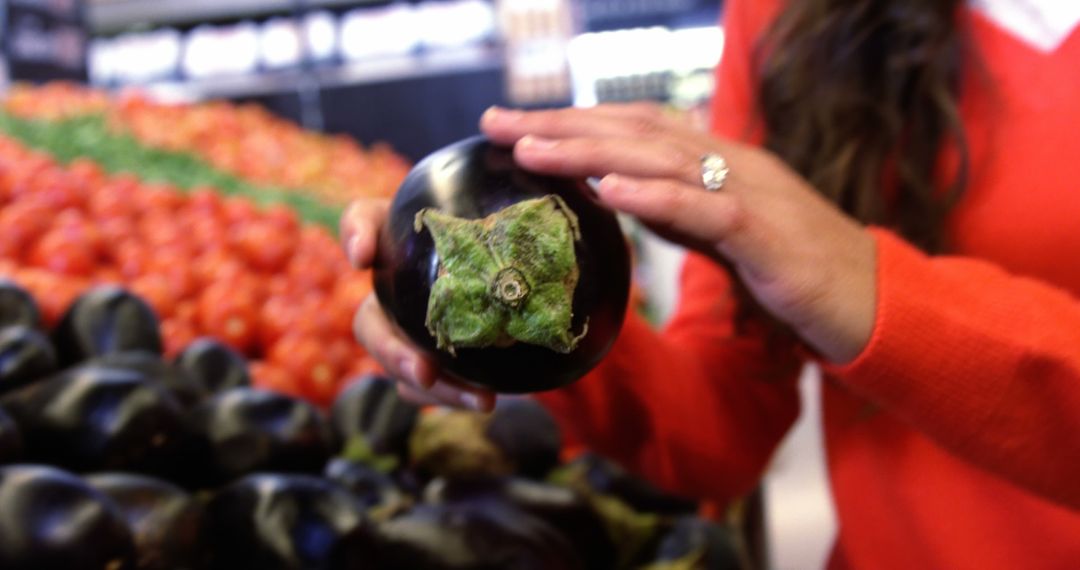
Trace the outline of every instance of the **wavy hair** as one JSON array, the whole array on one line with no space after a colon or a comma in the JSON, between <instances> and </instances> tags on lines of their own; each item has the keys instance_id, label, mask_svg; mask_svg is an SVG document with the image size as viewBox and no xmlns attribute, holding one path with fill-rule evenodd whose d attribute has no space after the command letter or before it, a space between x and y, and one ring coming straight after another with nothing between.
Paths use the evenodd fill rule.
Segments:
<instances>
[{"instance_id":1,"label":"wavy hair","mask_svg":"<svg viewBox=\"0 0 1080 570\"><path fill-rule=\"evenodd\" d=\"M963 40L958 20L962 0L789 0L789 5L757 45L758 104L765 128L765 145L810 181L819 191L861 222L891 227L925 251L934 252L944 248L944 219L961 194L968 176L968 153L957 105ZM951 143L959 152L959 165L955 172L942 172L941 150Z\"/></svg>"}]
</instances>

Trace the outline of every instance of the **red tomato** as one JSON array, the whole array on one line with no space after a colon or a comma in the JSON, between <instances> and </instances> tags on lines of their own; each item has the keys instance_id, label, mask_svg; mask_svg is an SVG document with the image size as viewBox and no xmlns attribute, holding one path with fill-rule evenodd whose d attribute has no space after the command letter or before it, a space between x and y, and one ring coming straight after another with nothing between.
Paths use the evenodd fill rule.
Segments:
<instances>
[{"instance_id":1,"label":"red tomato","mask_svg":"<svg viewBox=\"0 0 1080 570\"><path fill-rule=\"evenodd\" d=\"M195 294L198 288L198 283L192 269L192 258L188 253L180 249L163 248L156 251L154 256L149 259L144 267L144 275L158 275L167 283L172 294L175 299L183 299Z\"/></svg>"},{"instance_id":2,"label":"red tomato","mask_svg":"<svg viewBox=\"0 0 1080 570\"><path fill-rule=\"evenodd\" d=\"M199 214L200 216L216 218L223 213L223 206L221 197L218 191L211 187L197 187L190 191L186 209Z\"/></svg>"},{"instance_id":3,"label":"red tomato","mask_svg":"<svg viewBox=\"0 0 1080 570\"><path fill-rule=\"evenodd\" d=\"M323 339L313 336L294 334L289 334L279 340L271 349L268 359L291 373L298 383L304 396L319 405L325 405L330 403L337 391L341 372L325 350Z\"/></svg>"},{"instance_id":4,"label":"red tomato","mask_svg":"<svg viewBox=\"0 0 1080 570\"><path fill-rule=\"evenodd\" d=\"M295 251L295 236L267 221L257 220L242 224L233 226L231 233L230 241L239 253L247 262L250 267L265 272L274 273L283 270Z\"/></svg>"},{"instance_id":5,"label":"red tomato","mask_svg":"<svg viewBox=\"0 0 1080 570\"><path fill-rule=\"evenodd\" d=\"M125 179L115 179L108 182L91 193L88 199L88 212L97 219L121 217L128 218L136 216L138 206L133 197L135 193L140 191Z\"/></svg>"},{"instance_id":6,"label":"red tomato","mask_svg":"<svg viewBox=\"0 0 1080 570\"><path fill-rule=\"evenodd\" d=\"M135 240L129 240L116 244L111 253L111 257L114 261L114 265L126 279L132 280L145 273L153 258L153 253L150 248Z\"/></svg>"},{"instance_id":7,"label":"red tomato","mask_svg":"<svg viewBox=\"0 0 1080 570\"><path fill-rule=\"evenodd\" d=\"M289 262L286 270L291 280L302 288L323 291L329 290L335 282L338 275L330 265L315 257L298 253Z\"/></svg>"},{"instance_id":8,"label":"red tomato","mask_svg":"<svg viewBox=\"0 0 1080 570\"><path fill-rule=\"evenodd\" d=\"M150 184L146 184L136 196L135 200L140 209L144 211L166 212L175 213L186 201L186 196L174 187L168 185Z\"/></svg>"},{"instance_id":9,"label":"red tomato","mask_svg":"<svg viewBox=\"0 0 1080 570\"><path fill-rule=\"evenodd\" d=\"M184 350L198 335L194 325L188 320L183 318L175 317L162 321L161 330L163 339L165 356L171 359Z\"/></svg>"},{"instance_id":10,"label":"red tomato","mask_svg":"<svg viewBox=\"0 0 1080 570\"><path fill-rule=\"evenodd\" d=\"M53 221L52 231L62 234L66 240L83 244L96 255L104 253L106 244L98 227L91 223L82 212L70 208L60 212Z\"/></svg>"},{"instance_id":11,"label":"red tomato","mask_svg":"<svg viewBox=\"0 0 1080 570\"><path fill-rule=\"evenodd\" d=\"M174 314L178 298L175 294L171 284L165 276L158 274L146 274L137 278L130 283L129 288L132 292L147 302L155 311L159 319L166 319Z\"/></svg>"},{"instance_id":12,"label":"red tomato","mask_svg":"<svg viewBox=\"0 0 1080 570\"><path fill-rule=\"evenodd\" d=\"M28 259L31 265L58 273L69 275L88 276L92 274L97 266L97 255L89 246L84 243L72 240L61 231L51 230L39 239L30 251Z\"/></svg>"},{"instance_id":13,"label":"red tomato","mask_svg":"<svg viewBox=\"0 0 1080 570\"><path fill-rule=\"evenodd\" d=\"M262 389L269 390L299 398L305 397L299 384L287 370L273 364L262 361L253 361L248 364L253 386Z\"/></svg>"},{"instance_id":14,"label":"red tomato","mask_svg":"<svg viewBox=\"0 0 1080 570\"><path fill-rule=\"evenodd\" d=\"M247 270L240 259L223 247L219 246L203 252L195 259L192 269L196 279L202 286L207 286L214 282L228 280L239 275L247 274Z\"/></svg>"},{"instance_id":15,"label":"red tomato","mask_svg":"<svg viewBox=\"0 0 1080 570\"><path fill-rule=\"evenodd\" d=\"M109 217L98 218L97 228L105 245L110 251L115 252L118 245L127 241L137 239L138 235L138 226L129 218L121 216Z\"/></svg>"},{"instance_id":16,"label":"red tomato","mask_svg":"<svg viewBox=\"0 0 1080 570\"><path fill-rule=\"evenodd\" d=\"M222 282L211 285L202 291L198 301L198 323L203 331L215 337L243 353L247 353L253 348L259 324L259 301L254 292L242 286L240 282Z\"/></svg>"},{"instance_id":17,"label":"red tomato","mask_svg":"<svg viewBox=\"0 0 1080 570\"><path fill-rule=\"evenodd\" d=\"M255 205L249 199L239 196L232 196L224 200L223 205L223 211L226 221L231 225L244 223L257 218L259 213Z\"/></svg>"},{"instance_id":18,"label":"red tomato","mask_svg":"<svg viewBox=\"0 0 1080 570\"><path fill-rule=\"evenodd\" d=\"M15 260L22 259L33 242L46 232L49 227L52 214L45 205L29 202L14 202L0 211L0 256Z\"/></svg>"},{"instance_id":19,"label":"red tomato","mask_svg":"<svg viewBox=\"0 0 1080 570\"><path fill-rule=\"evenodd\" d=\"M273 224L279 228L287 232L297 232L300 228L300 226L296 212L287 206L280 204L275 204L265 209L263 216L265 220Z\"/></svg>"}]
</instances>

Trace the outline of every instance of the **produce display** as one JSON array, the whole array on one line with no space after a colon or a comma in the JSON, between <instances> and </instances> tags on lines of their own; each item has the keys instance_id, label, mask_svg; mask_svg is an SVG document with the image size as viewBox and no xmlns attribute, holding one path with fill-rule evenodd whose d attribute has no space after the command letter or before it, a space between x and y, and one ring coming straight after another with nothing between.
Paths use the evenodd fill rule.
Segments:
<instances>
[{"instance_id":1,"label":"produce display","mask_svg":"<svg viewBox=\"0 0 1080 570\"><path fill-rule=\"evenodd\" d=\"M334 236L323 227L302 224L293 210L282 205L261 209L241 196L226 197L208 188L183 193L169 185L143 182L130 175L109 175L92 162L79 159L65 166L6 137L0 141L0 275L19 283L37 298L46 323L52 326L75 298L94 284L120 284L144 298L161 323L163 350L169 356L176 355L198 336L212 336L253 361L252 371L258 382L325 405L331 401L343 379L374 368L373 364L351 337L351 319L358 305L371 289L370 275L352 270ZM92 342L75 330L67 341L77 346ZM125 331L129 337L145 338L144 331Z\"/></svg>"},{"instance_id":2,"label":"produce display","mask_svg":"<svg viewBox=\"0 0 1080 570\"><path fill-rule=\"evenodd\" d=\"M420 570L726 569L743 567L737 536L728 526L699 518L697 503L662 493L594 454L564 457L558 426L542 407L528 399L507 399L491 414L416 407L399 398L391 381L370 374L354 378L326 411L300 398L250 386L248 362L225 344L202 337L171 357L162 352L161 327L148 303L129 291L110 285L89 288L51 325L46 325L32 296L11 282L0 286L0 337L28 339L0 344L0 565L4 569L71 570L411 569Z\"/></svg>"},{"instance_id":3,"label":"produce display","mask_svg":"<svg viewBox=\"0 0 1080 570\"><path fill-rule=\"evenodd\" d=\"M578 379L599 362L617 337L628 305L631 267L629 248L615 215L597 204L583 182L533 174L515 165L511 150L478 137L452 145L425 158L408 175L394 199L378 243L379 262L374 276L376 293L385 310L415 344L433 355L442 369L458 379L505 393L524 393L556 388Z\"/></svg>"},{"instance_id":4,"label":"produce display","mask_svg":"<svg viewBox=\"0 0 1080 570\"><path fill-rule=\"evenodd\" d=\"M375 144L366 149L349 137L325 135L306 131L287 121L277 118L257 105L235 105L223 102L182 105L160 104L136 93L113 99L99 91L67 83L53 83L42 87L19 85L11 89L4 106L7 112L18 117L59 121L76 117L101 116L115 133L130 135L141 144L153 148L194 154L218 169L257 183L309 193L329 204L340 205L360 196L389 196L395 191L409 168L409 163L385 145Z\"/></svg>"}]
</instances>

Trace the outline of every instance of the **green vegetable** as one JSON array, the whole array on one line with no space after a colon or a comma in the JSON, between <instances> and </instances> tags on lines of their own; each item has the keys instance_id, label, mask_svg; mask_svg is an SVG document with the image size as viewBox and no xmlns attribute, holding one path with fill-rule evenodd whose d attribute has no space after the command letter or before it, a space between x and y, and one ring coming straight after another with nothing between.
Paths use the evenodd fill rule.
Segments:
<instances>
[{"instance_id":1,"label":"green vegetable","mask_svg":"<svg viewBox=\"0 0 1080 570\"><path fill-rule=\"evenodd\" d=\"M49 153L57 160L64 163L80 158L90 159L110 173L128 172L147 182L166 183L185 190L204 185L214 187L224 194L242 196L262 205L279 203L292 207L303 220L336 230L340 214L339 208L325 204L300 191L253 184L233 175L214 168L192 154L152 148L144 145L131 136L114 132L108 127L106 119L100 115L87 115L59 121L27 120L0 112L0 131L30 147Z\"/></svg>"},{"instance_id":2,"label":"green vegetable","mask_svg":"<svg viewBox=\"0 0 1080 570\"><path fill-rule=\"evenodd\" d=\"M581 236L576 216L559 196L549 196L518 202L480 220L458 218L429 208L416 213L415 228L418 233L425 228L431 233L440 261L440 273L431 289L426 322L429 332L436 337L438 347L453 354L457 348L482 348L492 346L508 346L518 341L541 346L563 353L572 352L586 332L574 335L571 330L573 296L579 276L574 246Z\"/></svg>"}]
</instances>

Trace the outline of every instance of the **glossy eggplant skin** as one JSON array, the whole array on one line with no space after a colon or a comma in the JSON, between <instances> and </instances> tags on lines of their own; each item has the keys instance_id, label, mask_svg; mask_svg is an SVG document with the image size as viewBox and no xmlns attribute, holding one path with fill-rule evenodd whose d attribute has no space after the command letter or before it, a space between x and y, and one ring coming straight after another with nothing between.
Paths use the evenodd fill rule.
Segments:
<instances>
[{"instance_id":1,"label":"glossy eggplant skin","mask_svg":"<svg viewBox=\"0 0 1080 570\"><path fill-rule=\"evenodd\" d=\"M99 473L83 478L89 485L110 499L126 520L135 542L137 553L137 567L141 570L199 570L204 567L204 548L201 542L203 515L202 505L181 489L166 481L150 477L124 473Z\"/></svg>"},{"instance_id":2,"label":"glossy eggplant skin","mask_svg":"<svg viewBox=\"0 0 1080 570\"><path fill-rule=\"evenodd\" d=\"M733 532L711 521L694 517L680 517L660 539L656 554L655 561L671 563L691 558L695 559L693 570L739 570L744 567Z\"/></svg>"},{"instance_id":3,"label":"glossy eggplant skin","mask_svg":"<svg viewBox=\"0 0 1080 570\"><path fill-rule=\"evenodd\" d=\"M422 505L403 515L374 526L369 542L362 550L368 552L366 568L381 570L504 570L582 570L586 568L564 536L543 521L505 503L465 504Z\"/></svg>"},{"instance_id":4,"label":"glossy eggplant skin","mask_svg":"<svg viewBox=\"0 0 1080 570\"><path fill-rule=\"evenodd\" d=\"M115 470L175 476L190 462L184 455L191 437L180 405L166 389L134 370L87 366L66 372L5 395L1 402L22 431L26 460L60 466L75 472Z\"/></svg>"},{"instance_id":5,"label":"glossy eggplant skin","mask_svg":"<svg viewBox=\"0 0 1080 570\"><path fill-rule=\"evenodd\" d=\"M335 449L335 438L328 422L317 408L304 401L274 392L247 388L233 388L215 396L194 409L191 418L200 442L199 447L209 454L208 464L201 466L203 478L199 483L211 486L228 482L257 471L291 473L320 473Z\"/></svg>"},{"instance_id":6,"label":"glossy eggplant skin","mask_svg":"<svg viewBox=\"0 0 1080 570\"><path fill-rule=\"evenodd\" d=\"M20 459L22 454L22 440L21 435L17 426L9 415L5 412L3 408L0 408L0 466L14 463Z\"/></svg>"},{"instance_id":7,"label":"glossy eggplant skin","mask_svg":"<svg viewBox=\"0 0 1080 570\"><path fill-rule=\"evenodd\" d=\"M232 348L212 338L202 337L191 342L174 360L173 365L194 381L206 393L215 394L231 388L250 386L251 382L246 359Z\"/></svg>"},{"instance_id":8,"label":"glossy eggplant skin","mask_svg":"<svg viewBox=\"0 0 1080 570\"><path fill-rule=\"evenodd\" d=\"M0 568L15 570L135 570L135 550L132 537L122 516L110 500L73 475L55 468L32 465L17 465L0 468Z\"/></svg>"},{"instance_id":9,"label":"glossy eggplant skin","mask_svg":"<svg viewBox=\"0 0 1080 570\"><path fill-rule=\"evenodd\" d=\"M484 435L514 464L515 472L521 476L542 480L559 462L562 445L561 431L555 419L541 404L531 399L501 399L491 415Z\"/></svg>"},{"instance_id":10,"label":"glossy eggplant skin","mask_svg":"<svg viewBox=\"0 0 1080 570\"><path fill-rule=\"evenodd\" d=\"M657 488L647 481L633 475L614 462L593 453L585 453L573 460L570 466L584 471L585 479L592 490L600 494L618 498L637 512L676 516L696 513L699 506L697 502L686 498L669 494Z\"/></svg>"},{"instance_id":11,"label":"glossy eggplant skin","mask_svg":"<svg viewBox=\"0 0 1080 570\"><path fill-rule=\"evenodd\" d=\"M14 390L52 374L58 367L57 355L49 338L39 330L23 325L11 325L0 330L0 394Z\"/></svg>"},{"instance_id":12,"label":"glossy eggplant skin","mask_svg":"<svg viewBox=\"0 0 1080 570\"><path fill-rule=\"evenodd\" d=\"M31 295L24 289L10 280L0 278L0 327L16 325L40 329L42 325L41 315L36 303Z\"/></svg>"},{"instance_id":13,"label":"glossy eggplant skin","mask_svg":"<svg viewBox=\"0 0 1080 570\"><path fill-rule=\"evenodd\" d=\"M630 269L629 248L615 216L597 203L584 181L542 176L523 170L514 163L511 149L494 145L481 136L447 146L417 164L400 186L378 240L374 279L377 296L387 314L418 347L435 357L440 367L454 378L503 393L526 393L552 389L574 382L594 367L609 350L622 326L629 295ZM483 218L517 202L554 194L560 196L577 215L582 237L574 247L581 275L574 294L572 331L582 331L588 322L588 332L573 352L562 354L541 346L518 343L506 348L459 348L455 356L436 349L436 342L425 326L429 294L439 271L439 261L430 232L414 230L416 212L428 207L466 220Z\"/></svg>"},{"instance_id":14,"label":"glossy eggplant skin","mask_svg":"<svg viewBox=\"0 0 1080 570\"><path fill-rule=\"evenodd\" d=\"M207 523L204 530L212 560L207 570L235 570L246 568L265 570L306 570L368 568L363 565L347 567L334 564L338 543L364 523L362 508L348 492L335 484L322 478L301 475L255 474L239 480L215 493L207 505Z\"/></svg>"},{"instance_id":15,"label":"glossy eggplant skin","mask_svg":"<svg viewBox=\"0 0 1080 570\"><path fill-rule=\"evenodd\" d=\"M205 399L208 393L183 370L167 362L159 355L143 351L122 351L109 353L91 359L76 367L76 369L89 366L131 370L144 374L148 379L162 385L186 408L192 407Z\"/></svg>"},{"instance_id":16,"label":"glossy eggplant skin","mask_svg":"<svg viewBox=\"0 0 1080 570\"><path fill-rule=\"evenodd\" d=\"M67 366L97 356L113 352L132 350L142 350L156 354L162 354L162 343L157 316L147 303L133 294L119 287L107 285L94 288L81 295L64 314L53 332L53 339L62 365Z\"/></svg>"},{"instance_id":17,"label":"glossy eggplant skin","mask_svg":"<svg viewBox=\"0 0 1080 570\"><path fill-rule=\"evenodd\" d=\"M522 479L506 478L500 479L481 478L477 479L438 479L429 484L424 493L424 500L432 504L471 505L479 507L495 504L507 504L542 520L561 533L574 548L588 570L615 570L617 563L617 551L602 518L592 507L586 497L566 487Z\"/></svg>"},{"instance_id":18,"label":"glossy eggplant skin","mask_svg":"<svg viewBox=\"0 0 1080 570\"><path fill-rule=\"evenodd\" d=\"M408 440L419 415L419 408L399 396L395 382L387 378L373 375L366 375L352 381L336 398L331 408L331 421L339 439L344 442L360 436L374 453L391 455L404 459L408 450Z\"/></svg>"}]
</instances>

